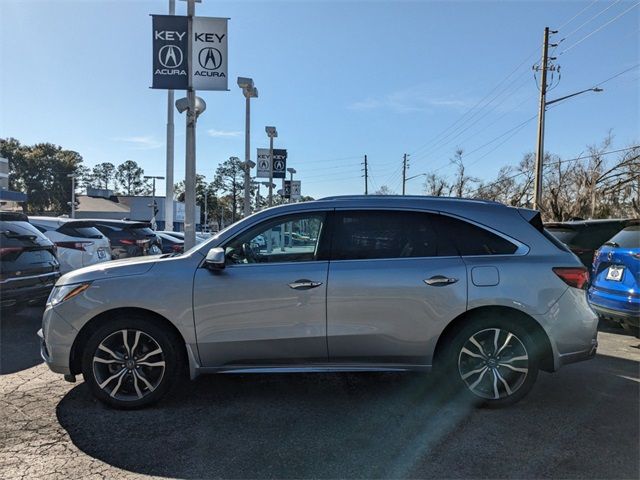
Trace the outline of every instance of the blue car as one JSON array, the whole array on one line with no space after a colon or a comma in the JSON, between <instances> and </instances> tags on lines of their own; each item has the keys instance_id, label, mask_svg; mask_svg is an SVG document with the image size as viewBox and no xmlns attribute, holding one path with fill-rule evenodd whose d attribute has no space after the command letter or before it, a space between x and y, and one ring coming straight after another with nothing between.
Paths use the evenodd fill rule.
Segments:
<instances>
[{"instance_id":1,"label":"blue car","mask_svg":"<svg viewBox=\"0 0 640 480\"><path fill-rule=\"evenodd\" d=\"M634 222L626 227L614 236L595 252L593 266L593 280L588 294L591 306L601 317L615 321L638 336L638 332L640 324L640 222Z\"/></svg>"}]
</instances>

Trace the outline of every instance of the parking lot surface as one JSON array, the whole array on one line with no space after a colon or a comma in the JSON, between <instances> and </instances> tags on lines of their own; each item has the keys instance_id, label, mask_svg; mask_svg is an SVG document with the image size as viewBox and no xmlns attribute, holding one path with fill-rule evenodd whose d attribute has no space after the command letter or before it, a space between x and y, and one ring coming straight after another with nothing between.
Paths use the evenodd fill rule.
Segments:
<instances>
[{"instance_id":1,"label":"parking lot surface","mask_svg":"<svg viewBox=\"0 0 640 480\"><path fill-rule=\"evenodd\" d=\"M430 376L414 374L328 374L209 376L188 383L157 406L141 411L115 411L95 402L82 382L71 384L49 371L41 362L36 334L42 311L33 307L18 314L2 316L0 330L0 478L137 478L151 476L192 479L208 478L639 478L640 341L614 328L599 333L600 351L594 360L565 367L555 374L541 373L532 393L517 405L501 410L474 409L462 399L446 398Z\"/></svg>"}]
</instances>

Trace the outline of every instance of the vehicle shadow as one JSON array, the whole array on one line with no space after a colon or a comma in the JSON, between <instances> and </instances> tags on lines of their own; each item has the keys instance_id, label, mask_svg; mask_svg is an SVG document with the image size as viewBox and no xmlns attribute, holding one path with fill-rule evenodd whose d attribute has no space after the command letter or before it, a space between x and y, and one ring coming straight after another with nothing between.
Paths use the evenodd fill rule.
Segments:
<instances>
[{"instance_id":1,"label":"vehicle shadow","mask_svg":"<svg viewBox=\"0 0 640 480\"><path fill-rule=\"evenodd\" d=\"M553 477L638 478L638 442L638 362L600 355L594 360L568 367L553 375L541 374L533 392L520 403L502 410L475 409L469 402L455 395L433 376L414 374L321 374L209 376L187 384L158 406L138 411L115 411L93 400L84 383L71 390L57 405L57 418L79 450L113 466L137 473L187 479L204 478L469 478L506 477L533 478Z\"/></svg>"},{"instance_id":2,"label":"vehicle shadow","mask_svg":"<svg viewBox=\"0 0 640 480\"><path fill-rule=\"evenodd\" d=\"M43 362L40 353L40 346L37 332L41 327L43 307L31 307L18 311L1 311L0 316L0 375L10 374L30 368Z\"/></svg>"}]
</instances>

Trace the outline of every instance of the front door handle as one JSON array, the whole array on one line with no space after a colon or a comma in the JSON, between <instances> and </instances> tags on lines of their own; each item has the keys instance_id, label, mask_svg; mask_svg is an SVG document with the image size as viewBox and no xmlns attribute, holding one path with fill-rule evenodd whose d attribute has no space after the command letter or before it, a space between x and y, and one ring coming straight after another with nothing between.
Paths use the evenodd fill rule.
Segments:
<instances>
[{"instance_id":1,"label":"front door handle","mask_svg":"<svg viewBox=\"0 0 640 480\"><path fill-rule=\"evenodd\" d=\"M459 280L456 278L448 277L441 275L437 275L423 281L428 285L433 286L444 286L452 284L457 282Z\"/></svg>"},{"instance_id":2,"label":"front door handle","mask_svg":"<svg viewBox=\"0 0 640 480\"><path fill-rule=\"evenodd\" d=\"M322 285L322 282L315 282L310 280L304 279L300 279L288 284L290 288L298 290L305 290L318 287Z\"/></svg>"}]
</instances>

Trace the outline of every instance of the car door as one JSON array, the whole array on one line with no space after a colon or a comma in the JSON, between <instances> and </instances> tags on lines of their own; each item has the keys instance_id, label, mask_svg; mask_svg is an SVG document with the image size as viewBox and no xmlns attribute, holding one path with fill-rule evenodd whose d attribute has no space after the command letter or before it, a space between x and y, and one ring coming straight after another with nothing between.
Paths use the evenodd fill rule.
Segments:
<instances>
[{"instance_id":1,"label":"car door","mask_svg":"<svg viewBox=\"0 0 640 480\"><path fill-rule=\"evenodd\" d=\"M326 296L328 261L323 253L325 241L325 211L282 216L263 222L225 243L226 268L216 272L201 267L196 273L194 281L194 314L200 359L204 367L242 366L246 368L270 365L290 365L327 362L326 327ZM290 242L293 232L306 240L299 242Z\"/></svg>"},{"instance_id":2,"label":"car door","mask_svg":"<svg viewBox=\"0 0 640 480\"><path fill-rule=\"evenodd\" d=\"M467 278L465 265L453 247L436 234L431 221L432 214L421 212L382 210L336 210L332 224L332 244L327 295L327 338L330 362L340 364L429 365L437 337L448 323L466 310Z\"/></svg>"}]
</instances>

